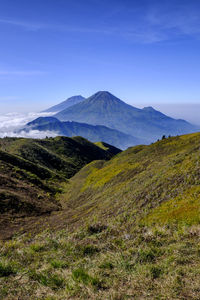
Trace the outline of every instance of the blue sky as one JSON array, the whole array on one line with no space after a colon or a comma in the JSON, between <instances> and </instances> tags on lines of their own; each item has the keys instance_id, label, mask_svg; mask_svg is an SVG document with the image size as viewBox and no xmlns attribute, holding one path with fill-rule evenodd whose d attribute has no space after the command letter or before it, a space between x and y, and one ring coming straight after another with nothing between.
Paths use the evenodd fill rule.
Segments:
<instances>
[{"instance_id":1,"label":"blue sky","mask_svg":"<svg viewBox=\"0 0 200 300\"><path fill-rule=\"evenodd\" d=\"M0 0L0 106L1 112L16 111L30 111L43 109L59 102L70 96L77 94L88 96L99 90L108 90L123 100L134 105L151 105L178 104L179 109L182 104L200 104L200 0L131 0L72 0Z\"/></svg>"}]
</instances>

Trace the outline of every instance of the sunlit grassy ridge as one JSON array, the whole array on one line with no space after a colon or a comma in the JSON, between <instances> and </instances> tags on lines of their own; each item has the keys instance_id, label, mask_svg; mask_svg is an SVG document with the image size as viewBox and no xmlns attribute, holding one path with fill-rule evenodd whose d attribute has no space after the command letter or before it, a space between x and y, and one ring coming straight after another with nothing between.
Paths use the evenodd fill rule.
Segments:
<instances>
[{"instance_id":1,"label":"sunlit grassy ridge","mask_svg":"<svg viewBox=\"0 0 200 300\"><path fill-rule=\"evenodd\" d=\"M127 150L117 155L108 161L102 160L92 162L85 166L72 178L62 186L64 192L58 199L62 205L63 211L61 218L68 218L69 225L58 231L53 231L51 227L37 236L31 235L21 235L10 241L1 244L0 261L0 294L3 299L14 299L18 298L27 299L129 299L196 299L200 299L200 216L199 212L200 204L200 133L185 136L168 138L148 146L138 146Z\"/></svg>"},{"instance_id":2,"label":"sunlit grassy ridge","mask_svg":"<svg viewBox=\"0 0 200 300\"><path fill-rule=\"evenodd\" d=\"M101 214L109 210L109 214L113 212L115 216L121 210L129 212L130 208L138 211L138 215L145 216L145 219L151 220L145 214L153 214L160 215L156 218L152 217L152 221L164 222L168 222L167 213L171 221L177 222L181 221L194 223L199 221L199 177L200 171L199 160L200 134L194 134L192 135L184 136L165 139L149 146L139 146L128 149L111 160L102 164L94 162L84 168L73 178L68 186L73 192L65 196L66 201L70 200L76 202L79 198L90 199L90 205L96 202ZM88 200L84 204L89 205ZM83 176L85 173L87 169L87 175Z\"/></svg>"},{"instance_id":3,"label":"sunlit grassy ridge","mask_svg":"<svg viewBox=\"0 0 200 300\"><path fill-rule=\"evenodd\" d=\"M190 225L191 224L200 224L200 186L195 186L182 193L176 197L169 200L162 204L157 208L156 208L147 216L146 221L149 224L157 223L158 224L168 224L174 222L186 224Z\"/></svg>"}]
</instances>

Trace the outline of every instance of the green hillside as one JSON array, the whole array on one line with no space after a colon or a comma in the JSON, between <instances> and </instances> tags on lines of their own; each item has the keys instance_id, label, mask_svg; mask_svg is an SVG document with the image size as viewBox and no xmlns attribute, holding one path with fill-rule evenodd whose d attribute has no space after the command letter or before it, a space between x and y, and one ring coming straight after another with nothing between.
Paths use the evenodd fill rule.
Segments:
<instances>
[{"instance_id":1,"label":"green hillside","mask_svg":"<svg viewBox=\"0 0 200 300\"><path fill-rule=\"evenodd\" d=\"M200 299L200 166L199 152L200 146L200 133L168 138L148 146L136 146L118 154L109 161L101 160L93 161L85 166L68 181L62 184L63 193L56 198L62 208L60 212L56 212L47 219L46 230L37 235L30 234L17 236L10 241L2 242L0 270L1 297L5 299L64 299L194 299ZM102 148L107 149L106 145L98 144Z\"/></svg>"},{"instance_id":2,"label":"green hillside","mask_svg":"<svg viewBox=\"0 0 200 300\"><path fill-rule=\"evenodd\" d=\"M47 172L53 172L63 178L69 178L73 176L78 170L86 164L96 159L110 159L113 155L110 151L110 153L81 137L68 138L66 137L55 137L57 138L36 139L14 138L8 138L0 139L0 149L11 155L17 156L36 165L47 169Z\"/></svg>"},{"instance_id":3,"label":"green hillside","mask_svg":"<svg viewBox=\"0 0 200 300\"><path fill-rule=\"evenodd\" d=\"M138 218L142 217L144 224L157 222L162 225L170 220L170 222L191 224L192 223L198 223L200 219L199 208L199 202L200 182L199 175L200 169L199 162L200 133L184 136L168 138L148 146L138 146L131 148L119 154L109 162L92 162L75 175L71 181L67 186L69 196L65 195L65 200L75 203L81 198L90 199L90 203L84 203L93 206L97 206L98 214L104 216L105 219L107 212L110 218L111 211L115 216L123 210L127 212L134 208L134 213Z\"/></svg>"},{"instance_id":4,"label":"green hillside","mask_svg":"<svg viewBox=\"0 0 200 300\"><path fill-rule=\"evenodd\" d=\"M61 209L59 202L55 198L62 190L60 184L73 176L82 167L93 160L100 159L110 159L115 153L121 151L113 147L113 154L111 150L107 151L99 147L80 137L70 138L60 137L54 138L47 138L43 140L39 140L19 138L8 138L0 139L0 210L1 214L0 219L0 236L5 238L18 231L19 227L23 230L24 223L27 226L25 217L34 217L49 214L53 211L57 211Z\"/></svg>"}]
</instances>

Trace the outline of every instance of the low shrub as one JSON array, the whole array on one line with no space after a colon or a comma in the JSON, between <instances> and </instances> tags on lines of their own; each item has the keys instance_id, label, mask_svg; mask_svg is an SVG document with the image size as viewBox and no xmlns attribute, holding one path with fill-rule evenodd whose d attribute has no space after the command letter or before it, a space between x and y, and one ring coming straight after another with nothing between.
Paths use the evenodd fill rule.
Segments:
<instances>
[{"instance_id":1,"label":"low shrub","mask_svg":"<svg viewBox=\"0 0 200 300\"><path fill-rule=\"evenodd\" d=\"M16 271L14 267L11 263L4 263L0 262L0 277L6 277L11 275L16 274Z\"/></svg>"}]
</instances>

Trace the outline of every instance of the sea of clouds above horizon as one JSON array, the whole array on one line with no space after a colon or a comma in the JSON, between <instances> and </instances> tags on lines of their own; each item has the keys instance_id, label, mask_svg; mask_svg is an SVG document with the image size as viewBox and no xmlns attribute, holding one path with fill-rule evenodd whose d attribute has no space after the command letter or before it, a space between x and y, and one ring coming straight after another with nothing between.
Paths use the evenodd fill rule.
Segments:
<instances>
[{"instance_id":1,"label":"sea of clouds above horizon","mask_svg":"<svg viewBox=\"0 0 200 300\"><path fill-rule=\"evenodd\" d=\"M25 113L20 113L14 112L12 113L0 114L0 138L9 137L15 137L36 138L45 138L46 136L50 137L54 137L59 135L58 133L51 131L45 131L31 130L28 132L20 129L23 129L27 123L39 117L49 116L53 114L51 113L39 113L35 112Z\"/></svg>"}]
</instances>

